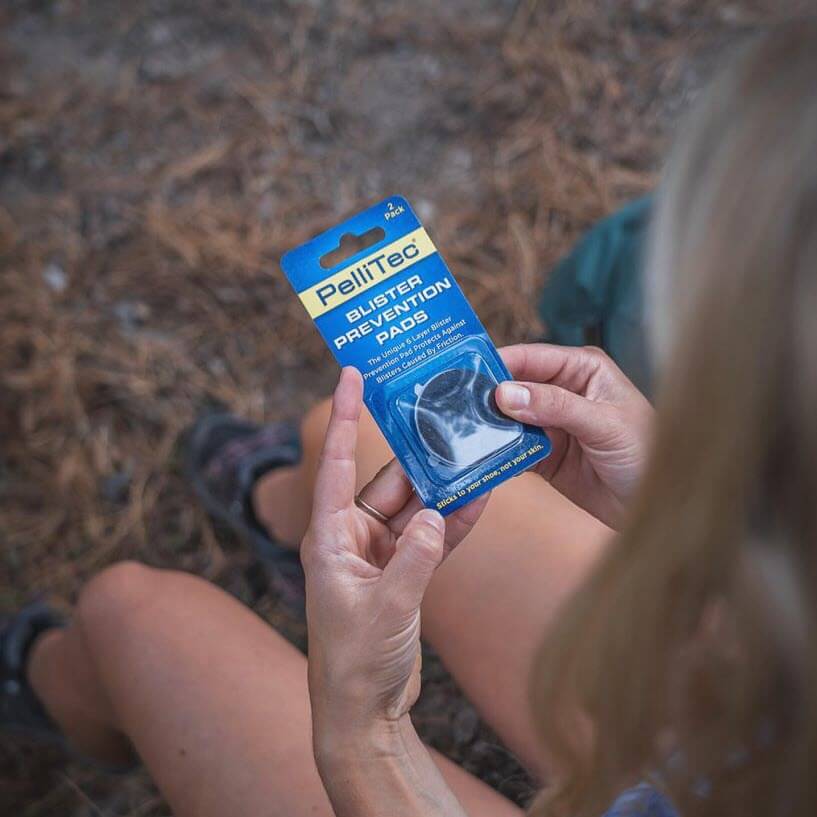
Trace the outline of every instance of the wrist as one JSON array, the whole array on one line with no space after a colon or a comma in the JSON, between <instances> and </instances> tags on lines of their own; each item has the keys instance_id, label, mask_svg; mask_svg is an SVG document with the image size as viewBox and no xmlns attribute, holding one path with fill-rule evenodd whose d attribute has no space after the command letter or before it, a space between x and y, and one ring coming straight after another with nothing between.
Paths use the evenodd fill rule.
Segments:
<instances>
[{"instance_id":1,"label":"wrist","mask_svg":"<svg viewBox=\"0 0 817 817\"><path fill-rule=\"evenodd\" d=\"M400 817L436 816L445 817L465 817L465 813L442 776L439 769L417 735L407 714L396 720L370 720L367 725L358 724L351 728L337 719L330 726L325 720L314 725L314 742L315 758L319 774L338 817L373 817L384 814Z\"/></svg>"},{"instance_id":2,"label":"wrist","mask_svg":"<svg viewBox=\"0 0 817 817\"><path fill-rule=\"evenodd\" d=\"M315 717L313 721L313 749L319 768L336 768L352 761L357 767L370 761L379 762L389 758L396 759L404 758L409 754L414 741L418 740L409 716L405 716L395 720L372 718L358 721L340 716Z\"/></svg>"}]
</instances>

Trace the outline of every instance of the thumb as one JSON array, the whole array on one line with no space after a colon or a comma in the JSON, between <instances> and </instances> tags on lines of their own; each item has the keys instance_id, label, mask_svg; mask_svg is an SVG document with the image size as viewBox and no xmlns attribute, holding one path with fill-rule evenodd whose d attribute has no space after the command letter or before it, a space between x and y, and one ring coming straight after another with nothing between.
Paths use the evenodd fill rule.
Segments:
<instances>
[{"instance_id":1,"label":"thumb","mask_svg":"<svg viewBox=\"0 0 817 817\"><path fill-rule=\"evenodd\" d=\"M503 413L521 422L547 428L560 429L575 437L581 442L592 445L604 441L608 436L612 419L608 405L593 401L558 386L525 382L503 382L497 388L495 394L496 403Z\"/></svg>"},{"instance_id":2,"label":"thumb","mask_svg":"<svg viewBox=\"0 0 817 817\"><path fill-rule=\"evenodd\" d=\"M395 553L389 561L384 570L383 576L390 595L402 608L411 611L420 607L426 590L435 571L442 560L444 551L445 522L440 514L433 510L423 509L413 516L397 541Z\"/></svg>"}]
</instances>

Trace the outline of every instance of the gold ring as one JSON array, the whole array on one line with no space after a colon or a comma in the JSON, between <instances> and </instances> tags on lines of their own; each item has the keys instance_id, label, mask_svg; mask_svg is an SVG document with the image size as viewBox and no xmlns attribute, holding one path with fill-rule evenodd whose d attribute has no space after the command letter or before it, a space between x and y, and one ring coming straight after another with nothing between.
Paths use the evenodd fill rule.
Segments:
<instances>
[{"instance_id":1,"label":"gold ring","mask_svg":"<svg viewBox=\"0 0 817 817\"><path fill-rule=\"evenodd\" d=\"M355 505L373 518L382 523L388 525L389 521L390 521L388 517L380 511L368 504L359 495L355 497Z\"/></svg>"}]
</instances>

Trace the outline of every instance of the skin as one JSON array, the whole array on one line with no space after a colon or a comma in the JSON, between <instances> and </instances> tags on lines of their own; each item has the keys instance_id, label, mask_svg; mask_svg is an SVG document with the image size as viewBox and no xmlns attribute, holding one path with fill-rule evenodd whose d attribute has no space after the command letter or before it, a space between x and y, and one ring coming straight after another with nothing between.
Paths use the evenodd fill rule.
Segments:
<instances>
[{"instance_id":1,"label":"skin","mask_svg":"<svg viewBox=\"0 0 817 817\"><path fill-rule=\"evenodd\" d=\"M361 417L353 392L340 390L341 444L356 427L359 446L319 457L329 418L329 405L317 405L303 423L304 460L300 468L270 474L256 490L256 512L274 528L306 529L304 501L320 506L303 546L309 589L310 664L251 612L199 578L127 563L107 569L84 588L70 628L45 635L34 646L28 671L34 688L76 746L107 763L122 763L135 747L177 814L325 814L338 813L383 813L382 793L388 792L388 813L439 813L518 814L518 810L489 788L420 745L406 714L417 692L417 622L483 716L535 773L547 771L525 702L528 670L541 636L561 604L587 575L609 541L609 530L533 473L499 487L476 524L477 507L470 506L442 532L434 515L418 513L399 469L390 464L365 488L387 459L387 447L365 411ZM586 469L603 442L598 440L579 456L562 457L553 484L582 487L573 465ZM388 530L348 504L356 485L373 506L396 511ZM523 383L533 382L542 355L510 351L509 364ZM565 432L565 452L576 444L568 422L551 411L540 424ZM606 412L616 398L593 392L578 395ZM584 350L561 350L572 359L556 366L559 371L580 364ZM587 508L599 483L591 482L574 498ZM612 491L624 503L631 475ZM606 466L616 465L615 452L603 451ZM561 388L551 374L542 389ZM533 347L552 359L555 347ZM625 436L621 460L632 450ZM342 388L357 390L347 375ZM632 399L633 416L644 406Z\"/></svg>"},{"instance_id":2,"label":"skin","mask_svg":"<svg viewBox=\"0 0 817 817\"><path fill-rule=\"evenodd\" d=\"M224 592L196 576L125 562L104 570L84 587L69 630L50 633L36 642L29 669L30 682L76 748L106 764L120 766L138 755L177 817L330 817L334 814L316 768L312 747L306 659L258 616ZM520 813L511 803L446 759L434 753L433 762L470 814L485 817L519 817Z\"/></svg>"},{"instance_id":3,"label":"skin","mask_svg":"<svg viewBox=\"0 0 817 817\"><path fill-rule=\"evenodd\" d=\"M646 458L653 409L647 400L603 351L594 347L572 349L544 344L506 347L502 356L517 381L500 384L496 393L497 404L503 412L522 422L542 426L549 434L553 447L551 455L536 465L536 472L568 499L610 527L617 528L628 500L634 491Z\"/></svg>"}]
</instances>

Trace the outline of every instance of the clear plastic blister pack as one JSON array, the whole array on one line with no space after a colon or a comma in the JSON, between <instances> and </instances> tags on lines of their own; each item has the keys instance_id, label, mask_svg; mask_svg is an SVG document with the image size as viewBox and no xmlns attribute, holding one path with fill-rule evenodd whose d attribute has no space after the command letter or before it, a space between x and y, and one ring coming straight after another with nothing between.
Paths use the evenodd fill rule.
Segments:
<instances>
[{"instance_id":1,"label":"clear plastic blister pack","mask_svg":"<svg viewBox=\"0 0 817 817\"><path fill-rule=\"evenodd\" d=\"M393 383L395 393L391 407L399 419L407 444L413 446L430 479L439 483L448 483L472 471L487 459L504 451L518 441L524 432L524 426L502 414L496 406L495 391L504 374L492 369L485 345L478 339L469 339Z\"/></svg>"}]
</instances>

